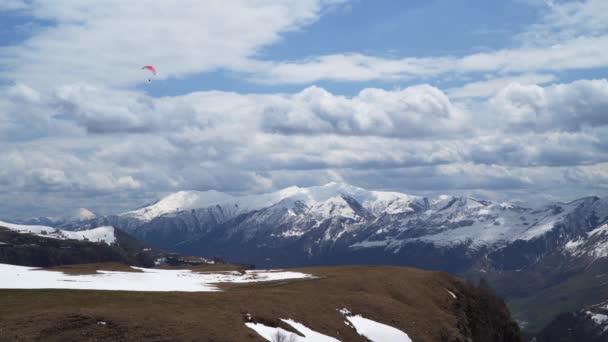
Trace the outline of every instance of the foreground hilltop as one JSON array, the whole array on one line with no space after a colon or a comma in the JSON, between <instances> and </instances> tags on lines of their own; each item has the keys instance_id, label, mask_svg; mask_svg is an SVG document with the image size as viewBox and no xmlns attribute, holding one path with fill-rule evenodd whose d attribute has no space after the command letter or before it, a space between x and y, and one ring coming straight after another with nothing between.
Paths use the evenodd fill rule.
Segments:
<instances>
[{"instance_id":1,"label":"foreground hilltop","mask_svg":"<svg viewBox=\"0 0 608 342\"><path fill-rule=\"evenodd\" d=\"M519 331L504 303L485 286L476 287L446 274L396 267L365 266L295 269L287 271L264 271L246 270L246 266L204 263L184 269L164 265L155 269L131 267L118 263L73 265L78 260L121 261L136 259L143 263L157 252L116 229L108 227L79 231L66 231L50 227L17 225L4 222L0 232L0 258L16 264L60 265L45 270L0 263L0 339L26 341L72 341L89 340L104 341L127 340L168 341L196 340L209 341L262 341L263 337L272 340L281 335L307 337L299 340L356 341L372 340L425 341L447 340L452 341L518 341Z\"/></svg>"},{"instance_id":2,"label":"foreground hilltop","mask_svg":"<svg viewBox=\"0 0 608 342\"><path fill-rule=\"evenodd\" d=\"M505 305L484 287L475 287L443 273L396 267L352 266L297 269L292 271L311 274L314 278L292 279L270 282L219 285L224 291L211 293L80 291L58 290L0 290L0 333L8 339L58 341L94 340L99 341L132 340L163 341L265 341L257 331L261 328L296 332L308 336L314 332L339 341L365 341L360 320L405 334L414 341L520 341L518 327L510 317ZM82 266L71 268L76 272L93 273L98 266ZM290 325L287 320L298 323L304 327Z\"/></svg>"}]
</instances>

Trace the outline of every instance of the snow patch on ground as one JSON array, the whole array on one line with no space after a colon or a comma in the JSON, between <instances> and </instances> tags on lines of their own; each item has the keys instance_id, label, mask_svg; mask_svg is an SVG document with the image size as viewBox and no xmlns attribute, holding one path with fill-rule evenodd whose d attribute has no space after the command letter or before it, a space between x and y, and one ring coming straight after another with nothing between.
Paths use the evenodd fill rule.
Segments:
<instances>
[{"instance_id":1,"label":"snow patch on ground","mask_svg":"<svg viewBox=\"0 0 608 342\"><path fill-rule=\"evenodd\" d=\"M578 240L571 240L567 242L565 246L566 250L570 251L574 251L575 250L580 246L584 244L585 240L580 239Z\"/></svg>"},{"instance_id":2,"label":"snow patch on ground","mask_svg":"<svg viewBox=\"0 0 608 342\"><path fill-rule=\"evenodd\" d=\"M132 267L143 272L128 272L100 271L96 274L90 275L69 275L61 272L49 271L37 268L4 264L0 264L0 288L5 289L69 289L92 290L137 291L167 291L190 292L220 291L215 284L224 283L241 283L310 278L314 277L303 273L277 270L257 270L247 271L243 274L236 272L210 273L199 273L188 270L171 270L151 269Z\"/></svg>"},{"instance_id":3,"label":"snow patch on ground","mask_svg":"<svg viewBox=\"0 0 608 342\"><path fill-rule=\"evenodd\" d=\"M288 331L281 328L270 327L260 323L256 323L246 322L245 325L256 332L262 337L268 341L274 342L282 339L288 341L291 339L295 340L297 338L301 338L298 335Z\"/></svg>"},{"instance_id":4,"label":"snow patch on ground","mask_svg":"<svg viewBox=\"0 0 608 342\"><path fill-rule=\"evenodd\" d=\"M599 234L605 235L607 232L608 234L608 224L605 224L587 233L589 237L596 235L601 235Z\"/></svg>"},{"instance_id":5,"label":"snow patch on ground","mask_svg":"<svg viewBox=\"0 0 608 342\"><path fill-rule=\"evenodd\" d=\"M245 325L256 332L265 339L272 342L279 340L279 336L285 338L281 341L306 342L339 342L339 340L312 330L302 324L290 319L282 319L282 320L304 336L299 335L277 327L271 327L258 323L247 322Z\"/></svg>"},{"instance_id":6,"label":"snow patch on ground","mask_svg":"<svg viewBox=\"0 0 608 342\"><path fill-rule=\"evenodd\" d=\"M587 237L581 237L575 240L568 241L565 246L565 250L571 254L576 256L587 255L597 258L608 257L608 239L605 238L608 232L608 224L604 224L586 233ZM587 242L590 238L594 239L592 247L593 249L589 248L589 244Z\"/></svg>"},{"instance_id":7,"label":"snow patch on ground","mask_svg":"<svg viewBox=\"0 0 608 342\"><path fill-rule=\"evenodd\" d=\"M406 333L400 330L390 326L365 318L360 315L352 315L348 309L344 308L339 310L346 318L352 326L356 330L358 334L373 342L397 341L410 342L412 341Z\"/></svg>"},{"instance_id":8,"label":"snow patch on ground","mask_svg":"<svg viewBox=\"0 0 608 342\"><path fill-rule=\"evenodd\" d=\"M116 238L114 232L114 228L110 226L105 226L88 230L78 231L67 231L61 230L62 234L68 239L87 240L93 242L104 242L110 245L116 242Z\"/></svg>"},{"instance_id":9,"label":"snow patch on ground","mask_svg":"<svg viewBox=\"0 0 608 342\"><path fill-rule=\"evenodd\" d=\"M355 316L347 316L347 318L357 331L361 335L374 342L395 341L411 342L412 341L407 334L400 330L384 324L373 321L374 320L367 319L359 315Z\"/></svg>"},{"instance_id":10,"label":"snow patch on ground","mask_svg":"<svg viewBox=\"0 0 608 342\"><path fill-rule=\"evenodd\" d=\"M589 311L585 312L587 313L595 323L595 324L599 325L603 325L604 323L608 322L608 316L603 314L594 313Z\"/></svg>"},{"instance_id":11,"label":"snow patch on ground","mask_svg":"<svg viewBox=\"0 0 608 342\"><path fill-rule=\"evenodd\" d=\"M300 230L294 229L293 229L281 233L279 236L284 237L301 237L305 232Z\"/></svg>"},{"instance_id":12,"label":"snow patch on ground","mask_svg":"<svg viewBox=\"0 0 608 342\"><path fill-rule=\"evenodd\" d=\"M373 248L384 247L388 246L391 242L391 240L386 240L372 241L367 240L353 244L348 247L353 248Z\"/></svg>"},{"instance_id":13,"label":"snow patch on ground","mask_svg":"<svg viewBox=\"0 0 608 342\"><path fill-rule=\"evenodd\" d=\"M457 299L457 296L452 292L446 289L447 292L455 299Z\"/></svg>"},{"instance_id":14,"label":"snow patch on ground","mask_svg":"<svg viewBox=\"0 0 608 342\"><path fill-rule=\"evenodd\" d=\"M608 241L604 241L604 242L599 243L594 246L595 247L590 253L593 257L598 258L608 257Z\"/></svg>"}]
</instances>

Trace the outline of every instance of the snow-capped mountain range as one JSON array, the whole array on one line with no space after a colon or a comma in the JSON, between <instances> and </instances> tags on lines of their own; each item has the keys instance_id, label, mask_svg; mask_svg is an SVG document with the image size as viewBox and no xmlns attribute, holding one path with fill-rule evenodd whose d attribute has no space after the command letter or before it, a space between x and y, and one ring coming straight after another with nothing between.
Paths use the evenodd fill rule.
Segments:
<instances>
[{"instance_id":1,"label":"snow-capped mountain range","mask_svg":"<svg viewBox=\"0 0 608 342\"><path fill-rule=\"evenodd\" d=\"M149 206L122 214L143 221L150 221L157 217L182 211L213 207L221 207L228 215L236 215L278 205L289 209L293 215L294 206L304 204L311 213L327 217L332 216L354 217L355 214L345 201L343 196L351 197L360 203L367 210L376 215L384 213L390 213L394 214L413 210L408 205L422 199L418 197L395 192L370 191L341 183L330 183L326 185L308 188L292 187L286 188L276 192L258 195L253 195L237 197L215 191L198 192L194 191L182 191L172 194Z\"/></svg>"},{"instance_id":2,"label":"snow-capped mountain range","mask_svg":"<svg viewBox=\"0 0 608 342\"><path fill-rule=\"evenodd\" d=\"M183 191L172 194L152 205L120 215L147 223L159 217L176 217L187 211L202 209L216 210L222 213L223 219L230 219L242 214L256 212L255 221L259 223L271 220L279 225L289 221L295 224L290 229L277 234L284 237L298 237L318 227L326 219L349 219L351 230L365 227L354 227L366 223L378 228L360 242L351 246L360 248L384 246L395 249L407 242L419 240L442 246L465 244L473 248L494 245L500 246L518 240L531 240L549 231L577 208L582 201L549 205L538 209L526 208L506 203L496 203L464 197L441 196L434 200L395 192L370 191L345 184L331 183L323 186L307 188L291 187L269 194L237 197L214 191L203 192ZM574 252L573 246L584 241L579 239L566 246ZM306 228L301 224L311 220L318 224ZM608 215L608 208L604 207L600 211ZM418 229L423 223L424 231Z\"/></svg>"},{"instance_id":3,"label":"snow-capped mountain range","mask_svg":"<svg viewBox=\"0 0 608 342\"><path fill-rule=\"evenodd\" d=\"M62 224L61 229L88 229L100 226L115 226L151 244L178 252L203 255L220 255L232 260L274 266L338 263L391 263L459 271L483 260L500 263L494 267L520 268L544 255L558 252L578 258L608 254L608 239L600 227L608 222L608 201L595 197L587 197L567 203L552 203L532 208L508 203L499 203L466 197L448 196L429 198L394 192L372 191L341 183L331 183L307 188L291 187L275 192L257 195L235 196L215 191L183 191L171 194L148 206L121 214Z\"/></svg>"}]
</instances>

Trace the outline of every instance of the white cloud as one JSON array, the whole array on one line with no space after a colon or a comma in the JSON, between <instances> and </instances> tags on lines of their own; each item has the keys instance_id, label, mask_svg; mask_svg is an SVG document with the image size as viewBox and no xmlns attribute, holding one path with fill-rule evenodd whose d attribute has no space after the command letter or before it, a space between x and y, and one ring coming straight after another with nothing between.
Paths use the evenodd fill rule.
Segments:
<instances>
[{"instance_id":1,"label":"white cloud","mask_svg":"<svg viewBox=\"0 0 608 342\"><path fill-rule=\"evenodd\" d=\"M479 53L458 57L385 58L356 54L341 54L321 56L301 61L266 63L265 67L254 71L253 81L265 83L286 84L302 84L328 80L339 81L403 80L412 79L428 79L449 74L490 73L531 73L608 67L608 56L605 52L608 48L608 35L594 37L582 37L543 47L526 47Z\"/></svg>"},{"instance_id":2,"label":"white cloud","mask_svg":"<svg viewBox=\"0 0 608 342\"><path fill-rule=\"evenodd\" d=\"M3 0L0 4L0 11L8 11L21 10L27 8L28 4L23 0Z\"/></svg>"},{"instance_id":3,"label":"white cloud","mask_svg":"<svg viewBox=\"0 0 608 342\"><path fill-rule=\"evenodd\" d=\"M0 48L0 64L4 66L0 76L32 85L54 87L78 82L108 85L122 85L143 82L148 77L140 69L143 64L155 64L162 79L219 70L226 70L247 73L252 81L274 84L308 84L324 80L345 81L428 79L446 75L478 73L494 73L501 77L506 73L535 73L608 67L608 47L606 2L601 0L558 4L543 16L540 23L530 28L521 38L523 46L461 56L444 56L387 58L354 53L341 53L311 57L293 61L259 60L259 49L280 41L282 33L299 29L317 20L328 9L347 0L257 1L233 0L228 2L216 0L202 2L192 0L182 1L179 5L149 0L145 2L105 1L91 1L85 6L69 0L47 1L35 0L27 3L27 12L35 18L53 22L37 29L31 37L20 45ZM543 36L558 37L551 40Z\"/></svg>"},{"instance_id":4,"label":"white cloud","mask_svg":"<svg viewBox=\"0 0 608 342\"><path fill-rule=\"evenodd\" d=\"M322 80L353 81L387 80L392 79L404 79L416 77L430 77L449 71L454 65L454 58L409 58L393 59L357 54L336 54L332 55L321 56L294 62L285 62L267 63L254 75L253 80L264 83L292 83L296 84L305 83L312 83Z\"/></svg>"},{"instance_id":5,"label":"white cloud","mask_svg":"<svg viewBox=\"0 0 608 342\"><path fill-rule=\"evenodd\" d=\"M603 52L608 50L608 2L601 0L555 2L546 1L537 1L544 9L538 23L526 28L518 37L521 46L460 56L453 55L420 57L388 58L355 53L314 56L302 60L270 62L254 71L253 81L280 84L284 83L303 84L327 80L348 82L357 81L427 79L449 75L458 75L480 73L493 73L485 85L490 85L495 90L508 73L524 73L524 75L508 76L523 81L532 77L530 74L536 73L534 83L548 83L548 75L541 75L537 73L608 67L608 55ZM462 98L468 93L490 95L488 91L481 90L482 84L471 84L469 88L460 90Z\"/></svg>"},{"instance_id":6,"label":"white cloud","mask_svg":"<svg viewBox=\"0 0 608 342\"><path fill-rule=\"evenodd\" d=\"M520 41L526 44L534 45L560 42L582 36L598 36L605 35L608 28L608 4L605 0L563 1L543 0L541 4L540 0L536 5L541 5L544 10L540 21L527 29L519 36Z\"/></svg>"},{"instance_id":7,"label":"white cloud","mask_svg":"<svg viewBox=\"0 0 608 342\"><path fill-rule=\"evenodd\" d=\"M502 191L511 194L524 188L537 189L560 185L550 193L567 192L568 184L576 184L577 190L593 188L593 177L602 176L593 166L608 162L608 123L605 118L608 94L608 80L592 80L546 86L511 84L489 99L463 102L453 101L438 89L425 85L395 90L365 89L353 97L339 96L316 86L297 93L276 95L230 93L213 91L166 98L152 98L137 92L78 85L63 87L48 96L23 84L5 92L13 98L11 110L24 114L12 131L17 136L29 131L38 113L61 112L71 120L45 117L47 128L62 122L70 128L60 133L21 141L9 141L0 145L0 193L32 192L47 196L121 196L126 210L131 201L145 202L154 199L155 193L187 189L214 189L244 193L273 190L278 187L296 184L309 185L332 180L342 180L365 186L389 188L405 191ZM575 173L564 171L573 167L580 171ZM18 108L37 108L32 113Z\"/></svg>"},{"instance_id":8,"label":"white cloud","mask_svg":"<svg viewBox=\"0 0 608 342\"><path fill-rule=\"evenodd\" d=\"M175 139L197 141L202 131L207 139L211 133L215 139L218 130L230 129L234 132L241 132L256 126L264 132L269 133L318 135L327 134L414 137L461 134L466 134L467 114L452 103L441 90L427 85L416 86L394 91L370 88L362 91L356 96L351 98L335 95L317 87L311 87L290 95L244 95L222 92L203 92L169 98L152 98L136 92L111 90L84 85L62 86L49 102L57 111L71 116L90 133L109 133L130 132L139 133L168 131L181 133ZM430 120L434 125L427 125Z\"/></svg>"},{"instance_id":9,"label":"white cloud","mask_svg":"<svg viewBox=\"0 0 608 342\"><path fill-rule=\"evenodd\" d=\"M557 80L556 76L549 74L524 74L524 75L508 77L489 78L488 80L478 81L465 84L463 86L447 89L446 92L450 97L454 99L480 97L487 97L495 95L500 89L504 88L510 84L515 83L524 85L533 84L544 84Z\"/></svg>"},{"instance_id":10,"label":"white cloud","mask_svg":"<svg viewBox=\"0 0 608 342\"><path fill-rule=\"evenodd\" d=\"M67 0L48 1L34 0L27 2L27 13L39 20L51 21L50 25L41 27L34 35L20 45L0 48L0 60L4 66L1 77L36 85L54 86L76 82L111 84L117 85L142 82L147 76L140 71L141 65L154 64L160 72L158 78L181 77L189 74L221 69L246 70L255 66L251 59L261 47L277 42L285 31L296 30L317 20L325 8L346 1L342 0L288 0L280 1L258 0L211 0L207 1L185 0L178 4L161 1L146 0L137 2L114 0L96 0L83 3Z\"/></svg>"},{"instance_id":11,"label":"white cloud","mask_svg":"<svg viewBox=\"0 0 608 342\"><path fill-rule=\"evenodd\" d=\"M493 111L503 119L509 130L534 130L545 131L549 130L578 131L587 128L608 125L608 118L605 114L608 110L608 80L582 80L567 84L557 84L544 88L537 85L531 85L511 84L502 90L488 102L488 111Z\"/></svg>"},{"instance_id":12,"label":"white cloud","mask_svg":"<svg viewBox=\"0 0 608 342\"><path fill-rule=\"evenodd\" d=\"M387 91L380 89L364 89L356 96L352 98L337 96L317 87L312 87L292 96L286 96L265 108L261 124L263 129L268 132L294 134L316 134L331 133L347 135L378 135L383 136L418 137L467 133L462 124L466 119L465 114L452 104L446 95L438 89L424 84L395 91Z\"/></svg>"}]
</instances>

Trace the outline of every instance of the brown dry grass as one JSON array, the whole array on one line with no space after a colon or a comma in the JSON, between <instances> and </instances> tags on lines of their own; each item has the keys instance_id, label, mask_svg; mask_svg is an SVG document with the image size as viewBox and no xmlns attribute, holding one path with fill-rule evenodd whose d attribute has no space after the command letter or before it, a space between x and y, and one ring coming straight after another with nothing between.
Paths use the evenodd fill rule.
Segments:
<instances>
[{"instance_id":1,"label":"brown dry grass","mask_svg":"<svg viewBox=\"0 0 608 342\"><path fill-rule=\"evenodd\" d=\"M337 267L306 268L299 270L316 275L319 279L246 284L224 286L225 292L189 293L159 293L55 290L0 290L0 340L7 341L265 341L244 325L245 314L250 313L256 321L278 324L278 318L291 318L315 330L343 341L365 341L344 323L344 318L336 309L347 308L356 314L402 329L415 341L464 340L457 328L462 315L456 302L447 290L461 296L462 283L446 274L399 267L386 267L351 266ZM89 266L73 266L69 271L96 268Z\"/></svg>"}]
</instances>

